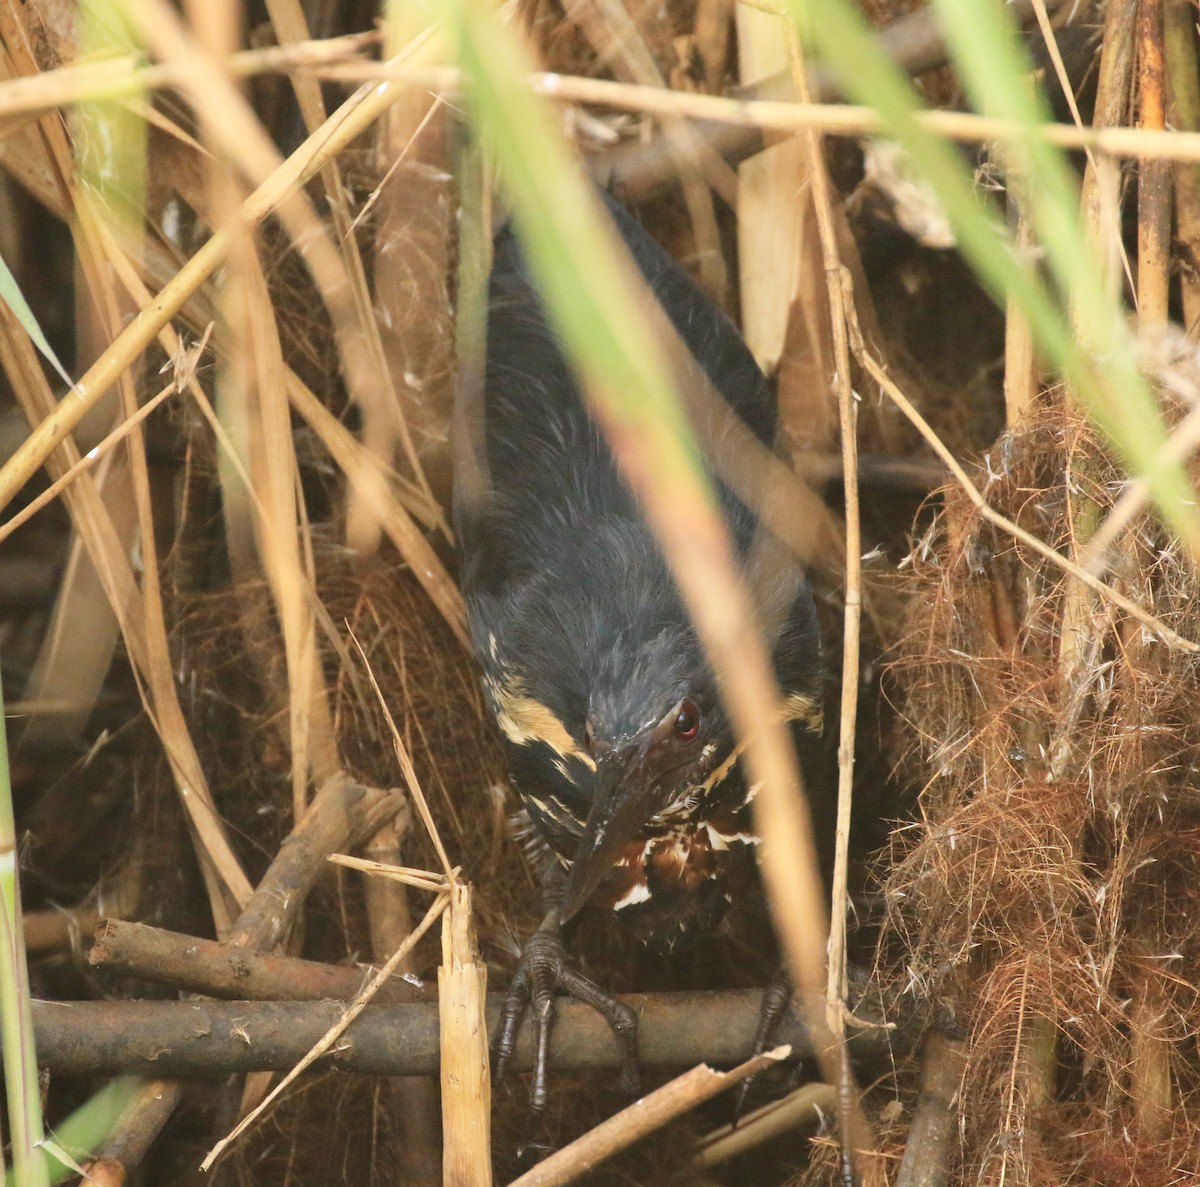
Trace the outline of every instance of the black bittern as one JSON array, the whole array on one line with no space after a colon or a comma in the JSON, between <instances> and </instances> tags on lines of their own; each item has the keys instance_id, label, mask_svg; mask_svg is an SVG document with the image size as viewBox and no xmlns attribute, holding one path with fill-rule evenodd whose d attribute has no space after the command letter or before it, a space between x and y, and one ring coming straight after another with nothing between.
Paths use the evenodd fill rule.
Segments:
<instances>
[{"instance_id":1,"label":"black bittern","mask_svg":"<svg viewBox=\"0 0 1200 1187\"><path fill-rule=\"evenodd\" d=\"M513 229L505 225L496 236L490 281L485 370L472 465L487 478L483 491L456 484L456 522L470 629L491 709L506 740L511 775L533 827L551 851L544 884L547 918L526 947L505 1004L497 1047L497 1076L510 1058L521 1019L531 1005L537 1053L532 1099L535 1115L545 1103L547 1044L556 992L565 991L602 1011L625 1045L624 1088L636 1088L636 1017L570 966L560 933L586 902L609 907L646 943L667 951L718 925L730 905L754 880L753 786L745 777L738 743L701 645L657 544L586 403L530 278ZM717 393L761 446L771 449L777 421L774 394L733 324L627 211L608 199L609 212L645 282L646 299L657 301L688 353L692 385ZM820 712L822 669L814 603L800 566L756 563L764 535L755 510L714 467L721 509L747 574L759 573L757 593L771 627L774 662L786 712L800 730L812 730Z\"/></svg>"}]
</instances>

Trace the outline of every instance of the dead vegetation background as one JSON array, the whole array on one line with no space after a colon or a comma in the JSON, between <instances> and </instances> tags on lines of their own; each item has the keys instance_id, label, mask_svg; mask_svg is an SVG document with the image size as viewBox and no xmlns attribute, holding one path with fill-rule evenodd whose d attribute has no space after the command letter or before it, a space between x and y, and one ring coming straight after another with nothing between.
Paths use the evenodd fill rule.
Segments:
<instances>
[{"instance_id":1,"label":"dead vegetation background","mask_svg":"<svg viewBox=\"0 0 1200 1187\"><path fill-rule=\"evenodd\" d=\"M402 782L376 679L451 856L474 884L474 928L494 985L506 985L519 943L537 923L536 873L513 830L501 756L464 646L447 519L458 272L454 118L420 89L356 131L295 200L253 231L236 211L343 99L350 85L263 73L239 88L199 69L190 85L109 105L0 115L0 252L71 375L112 359L120 381L6 511L11 517L96 446L100 462L0 543L0 631L34 996L59 1001L180 996L149 976L87 963L96 921L110 917L351 968L384 962L426 909L415 892L325 867L289 906L255 896L318 790L341 777L381 795ZM1197 662L981 515L954 484L921 502L945 477L861 358L856 360L867 592L859 719L852 965L862 1014L901 1023L889 1057L859 1066L887 1182L1180 1183L1196 1177L1199 844ZM826 141L839 240L865 337L974 477L988 504L1069 559L1092 564L1088 541L1129 493L1127 479L1062 392L1041 392L1036 360L1013 350L1021 328L995 310L876 146ZM785 448L840 512L833 338L806 157L793 137L731 163L709 156L679 193L672 147L649 118L564 106L564 124L590 160L734 316L779 387ZM367 1077L320 1069L298 1080L208 1177L231 1183L433 1183L443 1177L436 1079ZM715 0L660 5L534 0L515 13L548 70L722 94L788 69L773 15ZM830 1102L803 1085L788 1129L732 1155L723 1098L651 1138L588 1182L835 1182L836 1144L821 1125ZM101 1182L190 1183L205 1151L268 1089L269 1073L167 1083L130 1105L91 1171ZM238 20L234 5L149 5L138 36L159 59L281 45L315 61L313 41L376 28L372 5L274 2ZM776 960L760 925L741 920L710 949L670 969L648 963L601 920L590 922L585 949L595 975L619 989L741 988L764 983ZM1111 539L1109 582L1185 639L1200 638L1193 562L1143 508ZM0 71L8 80L51 70L123 35L85 6L0 0ZM0 442L7 458L60 394L18 320L0 308ZM1119 86L1096 75L1101 39L1132 28L1134 5L1113 0L1058 29L1072 83L1085 109L1133 111L1131 51ZM233 240L226 265L192 285L154 345L122 357L110 344L218 228ZM1141 261L1140 278L1160 271L1175 320L1195 323L1193 174L1179 167L1171 257ZM439 868L431 838L408 810L377 829L347 823L330 847L421 870ZM556 1073L547 1141L562 1144L621 1107L605 1072ZM1146 332L1146 366L1182 435L1189 434L1199 372L1189 336ZM134 221L104 137L129 112L148 120L146 189ZM495 1176L510 1179L526 1103L521 1081L496 1093ZM53 1127L101 1083L55 1073L45 1099ZM836 673L842 601L837 564L817 574ZM1166 0L1168 31L1188 30L1172 52L1196 63L1192 5ZM442 956L435 929L405 962L410 979L433 981ZM919 81L930 101L952 106L961 98L947 70L924 70ZM103 441L114 424L159 392L164 402L118 445ZM892 24L910 5L870 5L876 23ZM336 61L370 57L374 41L339 48ZM1198 123L1175 87L1174 126ZM251 134L243 95L270 135ZM681 1151L707 1132L696 1164ZM385 36L414 37L403 16Z\"/></svg>"}]
</instances>

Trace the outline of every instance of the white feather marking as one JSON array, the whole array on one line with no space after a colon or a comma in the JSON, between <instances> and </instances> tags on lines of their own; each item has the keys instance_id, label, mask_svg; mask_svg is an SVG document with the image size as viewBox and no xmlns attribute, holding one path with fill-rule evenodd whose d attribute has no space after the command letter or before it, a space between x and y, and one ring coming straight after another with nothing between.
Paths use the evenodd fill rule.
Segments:
<instances>
[{"instance_id":1,"label":"white feather marking","mask_svg":"<svg viewBox=\"0 0 1200 1187\"><path fill-rule=\"evenodd\" d=\"M613 910L618 911L626 907L649 900L651 896L649 888L645 883L639 882L634 884L626 894L613 905Z\"/></svg>"}]
</instances>

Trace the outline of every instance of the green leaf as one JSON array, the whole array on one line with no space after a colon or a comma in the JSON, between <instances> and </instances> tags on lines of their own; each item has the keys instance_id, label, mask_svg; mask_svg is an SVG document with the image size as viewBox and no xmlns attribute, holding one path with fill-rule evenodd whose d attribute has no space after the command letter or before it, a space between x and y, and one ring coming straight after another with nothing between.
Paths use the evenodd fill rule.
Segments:
<instances>
[{"instance_id":1,"label":"green leaf","mask_svg":"<svg viewBox=\"0 0 1200 1187\"><path fill-rule=\"evenodd\" d=\"M51 347L33 313L20 290L15 278L4 260L0 256L0 297L8 306L26 331L37 348L52 366L69 388L73 386L73 382Z\"/></svg>"}]
</instances>

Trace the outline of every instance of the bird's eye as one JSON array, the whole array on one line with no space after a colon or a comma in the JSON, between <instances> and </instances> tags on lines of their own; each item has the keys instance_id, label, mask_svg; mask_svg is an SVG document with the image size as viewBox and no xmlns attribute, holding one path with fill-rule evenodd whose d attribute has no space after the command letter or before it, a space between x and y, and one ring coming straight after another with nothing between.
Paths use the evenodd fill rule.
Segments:
<instances>
[{"instance_id":1,"label":"bird's eye","mask_svg":"<svg viewBox=\"0 0 1200 1187\"><path fill-rule=\"evenodd\" d=\"M676 737L682 740L690 740L696 736L700 726L701 718L700 711L694 703L685 699L680 705L673 725L673 729Z\"/></svg>"}]
</instances>

